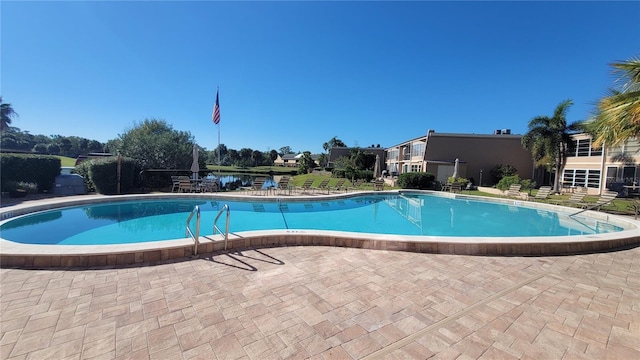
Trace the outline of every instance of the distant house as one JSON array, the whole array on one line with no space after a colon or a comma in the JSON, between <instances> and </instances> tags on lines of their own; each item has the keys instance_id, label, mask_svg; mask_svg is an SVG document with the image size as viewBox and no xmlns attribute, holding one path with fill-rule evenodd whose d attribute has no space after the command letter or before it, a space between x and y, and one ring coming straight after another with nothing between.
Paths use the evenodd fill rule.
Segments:
<instances>
[{"instance_id":1,"label":"distant house","mask_svg":"<svg viewBox=\"0 0 640 360\"><path fill-rule=\"evenodd\" d=\"M283 155L278 155L278 157L274 161L274 165L277 166L291 167L295 167L299 164L297 164L297 160L296 158L297 154L285 154Z\"/></svg>"},{"instance_id":2,"label":"distant house","mask_svg":"<svg viewBox=\"0 0 640 360\"><path fill-rule=\"evenodd\" d=\"M492 134L477 134L437 133L430 129L427 134L385 149L386 153L386 166L391 174L400 174L408 172L428 172L434 174L437 181L446 182L449 177L453 175L455 160L459 159L459 176L464 178L473 179L476 185L491 185L490 170L499 164L511 165L516 168L521 179L532 179L534 174L534 166L531 153L523 147L521 143L522 135L514 135L508 130L497 130Z\"/></svg>"},{"instance_id":3,"label":"distant house","mask_svg":"<svg viewBox=\"0 0 640 360\"><path fill-rule=\"evenodd\" d=\"M281 156L279 154L274 162L274 166L295 167L299 166L299 159L304 155L301 153L297 154L285 154ZM311 157L317 164L320 156L319 154L312 154Z\"/></svg>"}]
</instances>

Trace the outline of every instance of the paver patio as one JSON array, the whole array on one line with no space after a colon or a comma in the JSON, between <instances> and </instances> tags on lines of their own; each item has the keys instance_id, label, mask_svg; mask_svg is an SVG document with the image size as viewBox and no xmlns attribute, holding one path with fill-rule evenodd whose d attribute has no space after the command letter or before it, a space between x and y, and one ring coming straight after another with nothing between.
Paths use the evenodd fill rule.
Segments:
<instances>
[{"instance_id":1,"label":"paver patio","mask_svg":"<svg viewBox=\"0 0 640 360\"><path fill-rule=\"evenodd\" d=\"M365 359L370 358L507 359L640 359L640 247L613 252L559 257L490 257L430 254L307 246L249 249L236 253L221 253L199 259L122 268L66 269L36 270L0 269L0 359L9 359Z\"/></svg>"}]
</instances>

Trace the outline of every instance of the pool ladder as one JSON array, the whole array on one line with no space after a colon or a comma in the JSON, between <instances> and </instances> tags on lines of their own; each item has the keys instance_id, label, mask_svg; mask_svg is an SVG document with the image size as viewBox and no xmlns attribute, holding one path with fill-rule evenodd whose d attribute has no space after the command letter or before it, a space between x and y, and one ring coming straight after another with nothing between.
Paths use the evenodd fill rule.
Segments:
<instances>
[{"instance_id":1,"label":"pool ladder","mask_svg":"<svg viewBox=\"0 0 640 360\"><path fill-rule=\"evenodd\" d=\"M189 215L186 221L186 231L185 236L191 237L194 241L194 256L197 256L198 252L200 225L201 216L199 206L196 205ZM213 223L213 235L216 235L217 233L224 234L221 230L217 225L218 220L222 214L222 213L226 211L226 225L224 235L224 250L227 250L227 247L229 228L230 210L228 205L226 203L218 213ZM195 235L191 230L189 225L195 214L196 220Z\"/></svg>"}]
</instances>

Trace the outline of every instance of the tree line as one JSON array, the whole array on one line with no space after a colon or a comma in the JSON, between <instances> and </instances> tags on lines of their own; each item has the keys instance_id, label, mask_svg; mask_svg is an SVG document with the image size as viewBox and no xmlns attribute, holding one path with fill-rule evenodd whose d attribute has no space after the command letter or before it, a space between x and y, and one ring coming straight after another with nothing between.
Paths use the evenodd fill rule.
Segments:
<instances>
[{"instance_id":1,"label":"tree line","mask_svg":"<svg viewBox=\"0 0 640 360\"><path fill-rule=\"evenodd\" d=\"M135 159L143 169L187 169L191 165L195 140L191 132L175 130L167 121L159 119L146 119L123 132L116 138L103 143L98 141L75 136L51 135L34 135L11 125L12 120L17 114L9 103L2 103L2 123L1 146L3 151L67 156L73 158L91 153L108 153L117 154ZM221 144L211 151L203 147L198 147L200 168L206 168L206 164L242 167L273 166L276 159L287 154L302 154L300 161L301 172L308 172L319 166L326 166L328 154L320 154L315 160L308 151L295 153L290 146L283 146L278 150L261 151L249 148L233 149ZM325 151L333 147L346 147L345 143L336 137L322 144Z\"/></svg>"}]
</instances>

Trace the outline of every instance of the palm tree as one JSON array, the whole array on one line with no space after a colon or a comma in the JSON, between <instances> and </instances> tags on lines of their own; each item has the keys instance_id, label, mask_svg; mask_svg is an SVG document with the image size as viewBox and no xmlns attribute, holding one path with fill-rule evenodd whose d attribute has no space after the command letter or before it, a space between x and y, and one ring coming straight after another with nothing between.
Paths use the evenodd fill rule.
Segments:
<instances>
[{"instance_id":1,"label":"palm tree","mask_svg":"<svg viewBox=\"0 0 640 360\"><path fill-rule=\"evenodd\" d=\"M627 61L616 62L611 64L614 74L620 75L617 81L621 83L620 89L610 89L608 95L600 100L598 104L598 112L593 120L585 123L586 130L594 137L593 145L600 148L603 144L612 145L617 145L631 138L637 138L640 134L640 57L634 57Z\"/></svg>"},{"instance_id":2,"label":"palm tree","mask_svg":"<svg viewBox=\"0 0 640 360\"><path fill-rule=\"evenodd\" d=\"M7 129L11 123L12 122L12 118L18 115L13 109L11 105L11 104L6 103L2 102L2 97L0 97L0 131L3 131Z\"/></svg>"},{"instance_id":3,"label":"palm tree","mask_svg":"<svg viewBox=\"0 0 640 360\"><path fill-rule=\"evenodd\" d=\"M327 142L323 143L323 149L326 151L334 147L346 147L346 144L335 136Z\"/></svg>"},{"instance_id":4,"label":"palm tree","mask_svg":"<svg viewBox=\"0 0 640 360\"><path fill-rule=\"evenodd\" d=\"M538 166L551 166L555 169L554 182L554 192L559 192L559 174L565 163L568 150L572 148L571 134L580 128L580 123L577 122L567 125L566 114L569 108L573 104L573 100L565 100L557 106L552 117L546 116L538 116L531 119L528 125L529 129L522 139L522 143L525 148L531 150L534 162Z\"/></svg>"}]
</instances>

